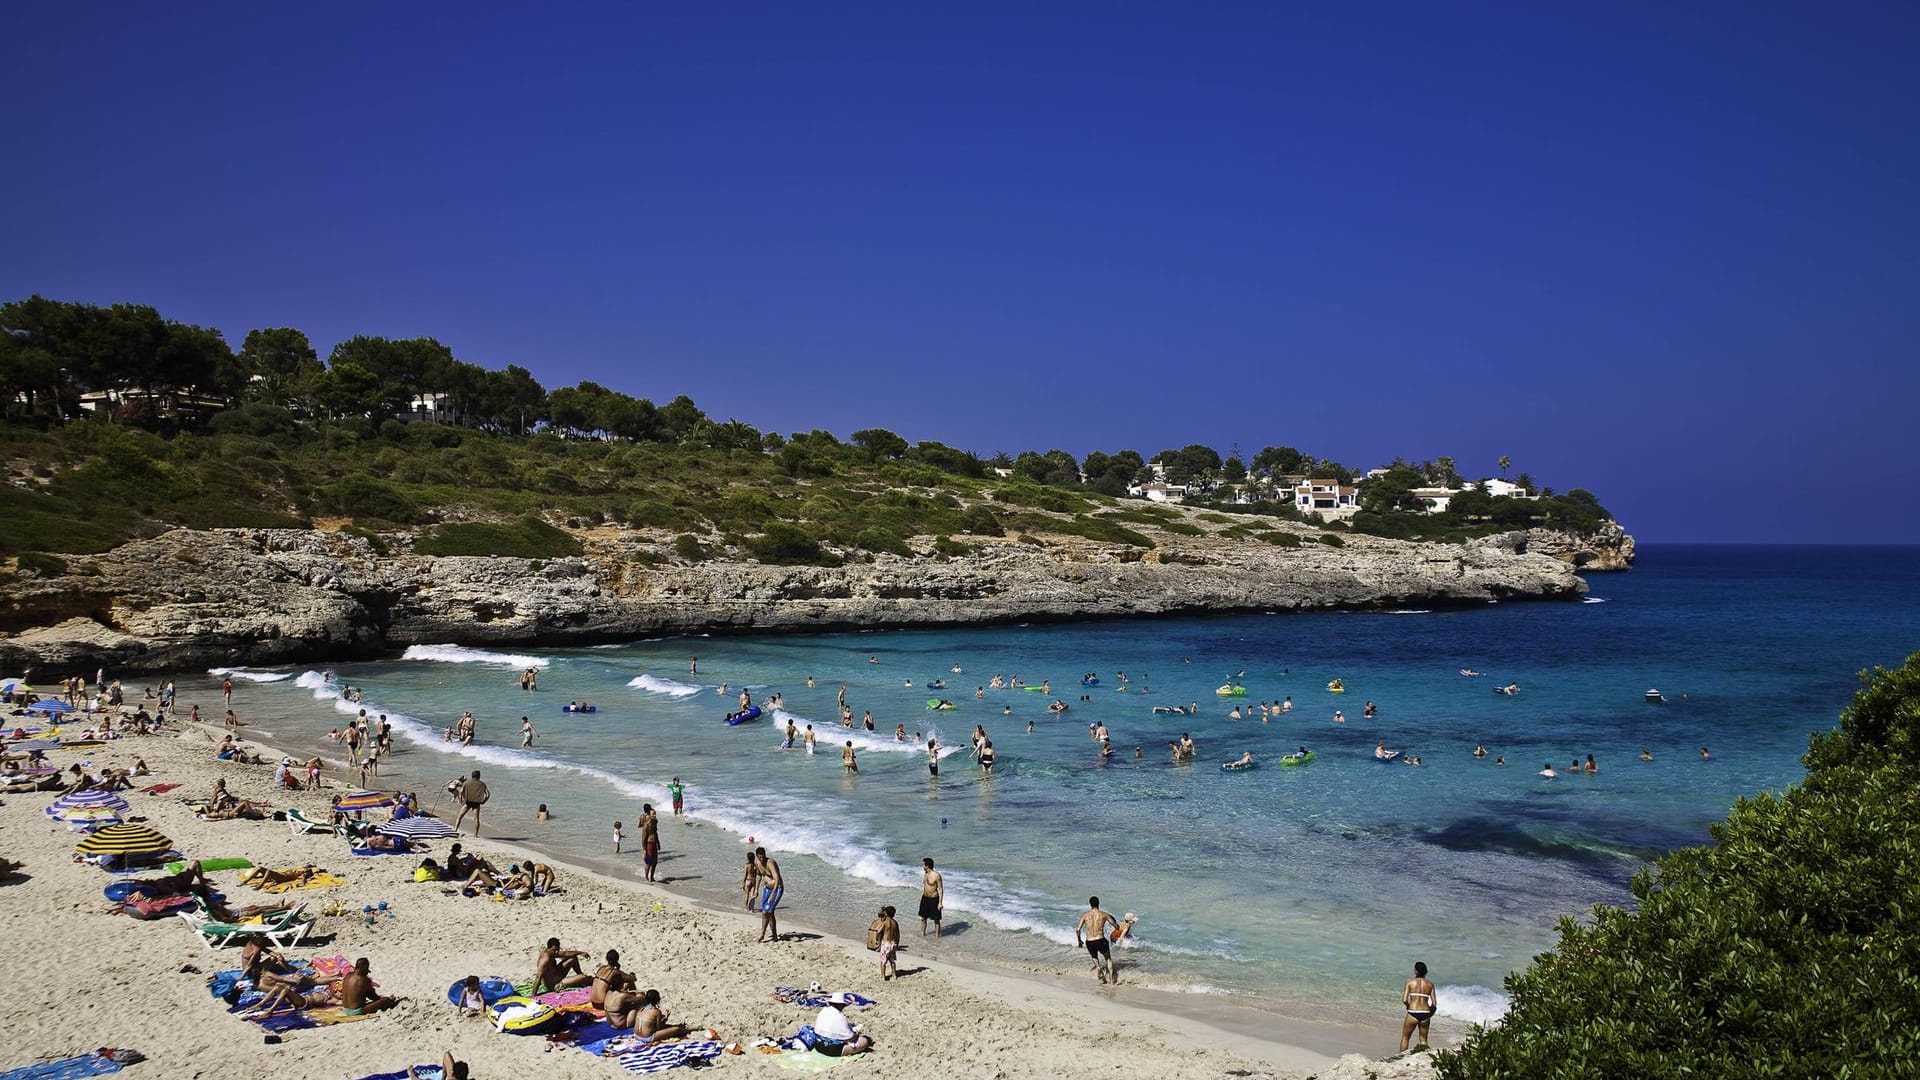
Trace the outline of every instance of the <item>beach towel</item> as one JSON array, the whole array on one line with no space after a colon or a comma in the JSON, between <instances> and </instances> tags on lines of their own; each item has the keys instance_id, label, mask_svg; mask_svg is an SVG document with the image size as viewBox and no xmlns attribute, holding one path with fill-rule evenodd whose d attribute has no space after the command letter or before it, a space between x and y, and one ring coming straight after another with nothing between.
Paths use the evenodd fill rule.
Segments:
<instances>
[{"instance_id":1,"label":"beach towel","mask_svg":"<svg viewBox=\"0 0 1920 1080\"><path fill-rule=\"evenodd\" d=\"M416 1075L424 1080L444 1080L440 1064L421 1064L410 1070L373 1074L356 1080L407 1080Z\"/></svg>"},{"instance_id":2,"label":"beach towel","mask_svg":"<svg viewBox=\"0 0 1920 1080\"><path fill-rule=\"evenodd\" d=\"M236 869L248 869L254 867L250 860L239 857L200 859L202 872L209 872ZM187 867L186 861L174 861L167 864L167 870L171 873L179 873Z\"/></svg>"},{"instance_id":3,"label":"beach towel","mask_svg":"<svg viewBox=\"0 0 1920 1080\"><path fill-rule=\"evenodd\" d=\"M534 998L537 1002L559 1009L573 1009L583 1005L591 1008L591 987L578 987L565 990L549 992Z\"/></svg>"},{"instance_id":4,"label":"beach towel","mask_svg":"<svg viewBox=\"0 0 1920 1080\"><path fill-rule=\"evenodd\" d=\"M577 1014L571 1018L575 1025L565 1033L566 1037L577 1049L596 1056L603 1056L608 1045L631 1029L617 1027L596 1014Z\"/></svg>"},{"instance_id":5,"label":"beach towel","mask_svg":"<svg viewBox=\"0 0 1920 1080\"><path fill-rule=\"evenodd\" d=\"M128 1064L134 1064L144 1060L144 1056L135 1051L105 1048L66 1059L38 1063L0 1072L0 1080L72 1080L117 1072Z\"/></svg>"},{"instance_id":6,"label":"beach towel","mask_svg":"<svg viewBox=\"0 0 1920 1080\"><path fill-rule=\"evenodd\" d=\"M347 884L345 879L324 871L319 871L305 881L297 882L291 881L273 882L253 887L271 894L279 894L298 889L311 889L335 887ZM296 872L302 868L288 868Z\"/></svg>"},{"instance_id":7,"label":"beach towel","mask_svg":"<svg viewBox=\"0 0 1920 1080\"><path fill-rule=\"evenodd\" d=\"M416 853L409 849L395 850L379 849L364 847L353 847L350 852L356 856L403 855L410 855Z\"/></svg>"},{"instance_id":8,"label":"beach towel","mask_svg":"<svg viewBox=\"0 0 1920 1080\"><path fill-rule=\"evenodd\" d=\"M850 1057L831 1057L814 1050L788 1050L765 1057L778 1067L792 1071L811 1072L823 1071L857 1059L858 1055Z\"/></svg>"},{"instance_id":9,"label":"beach towel","mask_svg":"<svg viewBox=\"0 0 1920 1080\"><path fill-rule=\"evenodd\" d=\"M809 991L790 986L778 986L771 996L775 1000L809 1008L821 1008L830 1003L826 1000L831 994L825 991ZM874 1000L852 992L844 992L851 1006L867 1007L877 1004Z\"/></svg>"},{"instance_id":10,"label":"beach towel","mask_svg":"<svg viewBox=\"0 0 1920 1080\"><path fill-rule=\"evenodd\" d=\"M163 783L156 784L140 789L142 793L153 795L163 794L175 789L183 785L176 783Z\"/></svg>"},{"instance_id":11,"label":"beach towel","mask_svg":"<svg viewBox=\"0 0 1920 1080\"><path fill-rule=\"evenodd\" d=\"M640 1049L622 1053L616 1059L623 1069L637 1073L656 1073L686 1064L690 1059L709 1060L720 1055L724 1049L722 1043L706 1040L683 1040L649 1045Z\"/></svg>"}]
</instances>

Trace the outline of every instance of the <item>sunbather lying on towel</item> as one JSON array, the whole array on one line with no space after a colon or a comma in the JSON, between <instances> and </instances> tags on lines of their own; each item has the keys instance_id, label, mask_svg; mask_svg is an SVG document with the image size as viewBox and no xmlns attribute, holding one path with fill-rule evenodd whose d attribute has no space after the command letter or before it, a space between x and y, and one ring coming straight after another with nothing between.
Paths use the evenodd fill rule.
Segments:
<instances>
[{"instance_id":1,"label":"sunbather lying on towel","mask_svg":"<svg viewBox=\"0 0 1920 1080\"><path fill-rule=\"evenodd\" d=\"M193 860L178 873L133 881L126 891L129 899L136 898L154 900L181 895L199 895L204 901L211 893L212 884L205 875L199 860Z\"/></svg>"},{"instance_id":2,"label":"sunbather lying on towel","mask_svg":"<svg viewBox=\"0 0 1920 1080\"><path fill-rule=\"evenodd\" d=\"M297 887L311 881L316 875L326 873L325 869L318 869L310 864L303 867L283 870L260 867L254 869L241 879L241 884L258 888L274 884L289 884Z\"/></svg>"},{"instance_id":3,"label":"sunbather lying on towel","mask_svg":"<svg viewBox=\"0 0 1920 1080\"><path fill-rule=\"evenodd\" d=\"M205 820L232 820L236 819L263 820L266 816L266 810L248 800L238 800L222 808L217 809L211 806L199 816Z\"/></svg>"},{"instance_id":4,"label":"sunbather lying on towel","mask_svg":"<svg viewBox=\"0 0 1920 1080\"><path fill-rule=\"evenodd\" d=\"M330 1006L340 1004L339 985L343 980L343 976L318 976L306 971L287 979L276 978L258 984L265 993L262 999L248 1015L268 1014L284 1008L297 1010Z\"/></svg>"},{"instance_id":5,"label":"sunbather lying on towel","mask_svg":"<svg viewBox=\"0 0 1920 1080\"><path fill-rule=\"evenodd\" d=\"M363 838L360 842L361 846L375 850L401 852L407 852L412 850L412 842L406 839L379 833L374 833Z\"/></svg>"},{"instance_id":6,"label":"sunbather lying on towel","mask_svg":"<svg viewBox=\"0 0 1920 1080\"><path fill-rule=\"evenodd\" d=\"M469 1064L463 1061L456 1060L450 1051L445 1053L439 1067L441 1080L469 1080ZM408 1069L409 1080L423 1080L428 1074L420 1070L434 1068L430 1066L413 1066Z\"/></svg>"}]
</instances>

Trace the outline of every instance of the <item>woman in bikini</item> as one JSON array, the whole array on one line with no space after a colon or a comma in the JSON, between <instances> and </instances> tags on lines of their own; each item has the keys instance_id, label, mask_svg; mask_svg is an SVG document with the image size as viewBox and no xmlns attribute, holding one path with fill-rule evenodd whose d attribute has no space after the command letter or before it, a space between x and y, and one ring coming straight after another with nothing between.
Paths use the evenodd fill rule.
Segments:
<instances>
[{"instance_id":1,"label":"woman in bikini","mask_svg":"<svg viewBox=\"0 0 1920 1080\"><path fill-rule=\"evenodd\" d=\"M1415 962L1414 967L1414 977L1406 982L1403 991L1403 1005L1406 1011L1400 1042L1400 1051L1405 1052L1417 1027L1419 1038L1418 1046L1423 1049L1428 1047L1429 1024L1437 1008L1436 986L1427 976L1427 968L1424 962Z\"/></svg>"}]
</instances>

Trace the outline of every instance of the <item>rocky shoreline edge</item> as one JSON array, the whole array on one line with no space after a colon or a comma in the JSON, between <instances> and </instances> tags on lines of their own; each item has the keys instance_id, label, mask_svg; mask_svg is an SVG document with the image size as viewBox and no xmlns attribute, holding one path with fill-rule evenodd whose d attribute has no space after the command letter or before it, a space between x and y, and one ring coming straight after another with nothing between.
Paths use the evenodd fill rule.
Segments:
<instances>
[{"instance_id":1,"label":"rocky shoreline edge","mask_svg":"<svg viewBox=\"0 0 1920 1080\"><path fill-rule=\"evenodd\" d=\"M382 538L316 529L177 529L94 556L74 556L61 571L19 568L0 602L0 660L7 668L153 670L219 664L267 664L377 657L417 644L447 642L535 647L593 644L680 633L810 632L1243 612L1462 606L1508 600L1578 600L1587 590L1578 572L1626 568L1633 560L1633 538L1614 528L1595 537L1579 538L1537 530L1501 534L1461 544L1407 542L1354 534L1289 548L1215 537L1166 537L1152 550L1076 538L972 538L974 553L953 559L886 555L833 568L722 561L664 564L633 534L610 529L583 533L584 556L549 559L414 555L405 534Z\"/></svg>"}]
</instances>

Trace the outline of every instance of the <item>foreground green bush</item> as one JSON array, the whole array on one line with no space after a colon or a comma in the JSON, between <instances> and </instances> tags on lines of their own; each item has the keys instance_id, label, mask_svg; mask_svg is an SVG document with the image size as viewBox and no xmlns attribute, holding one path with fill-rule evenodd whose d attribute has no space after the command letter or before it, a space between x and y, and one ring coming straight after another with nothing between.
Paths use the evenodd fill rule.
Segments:
<instances>
[{"instance_id":1,"label":"foreground green bush","mask_svg":"<svg viewBox=\"0 0 1920 1080\"><path fill-rule=\"evenodd\" d=\"M1513 1007L1500 1027L1479 1030L1458 1050L1438 1058L1439 1075L1457 1080L1568 1077L1908 1077L1920 1069L1920 757L1920 652L1898 670L1870 672L1834 731L1813 737L1806 780L1782 794L1744 798L1712 832L1714 844L1665 855L1632 883L1636 909L1596 908L1590 925L1563 918L1559 945L1505 982Z\"/></svg>"}]
</instances>

